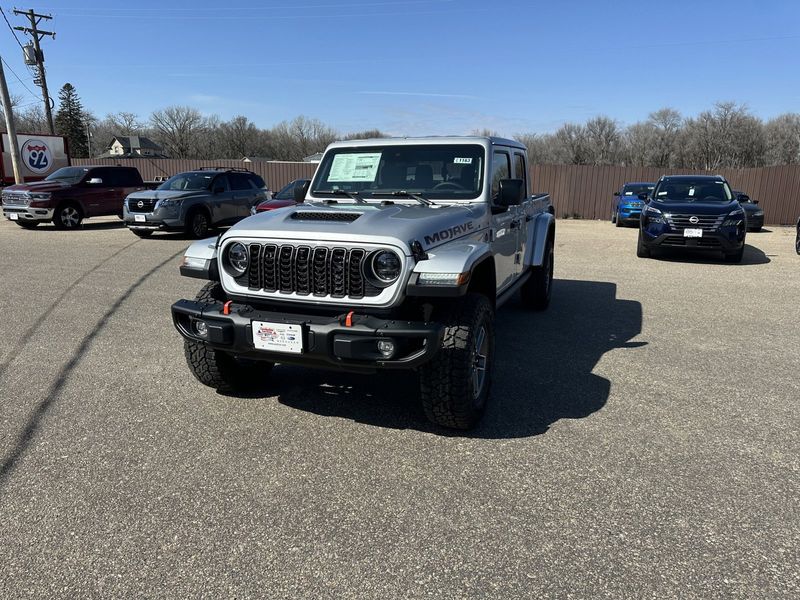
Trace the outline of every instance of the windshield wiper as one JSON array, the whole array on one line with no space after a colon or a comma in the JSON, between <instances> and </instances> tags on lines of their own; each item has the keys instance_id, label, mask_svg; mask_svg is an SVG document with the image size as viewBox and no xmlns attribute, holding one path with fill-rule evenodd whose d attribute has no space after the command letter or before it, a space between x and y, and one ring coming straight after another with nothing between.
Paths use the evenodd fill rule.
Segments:
<instances>
[{"instance_id":1,"label":"windshield wiper","mask_svg":"<svg viewBox=\"0 0 800 600\"><path fill-rule=\"evenodd\" d=\"M365 200L359 196L358 192L349 192L345 190L339 189L333 189L331 190L314 190L314 193L323 194L331 194L339 196L346 196L354 200L358 203L362 204L366 204Z\"/></svg>"},{"instance_id":2,"label":"windshield wiper","mask_svg":"<svg viewBox=\"0 0 800 600\"><path fill-rule=\"evenodd\" d=\"M424 196L403 190L398 190L391 192L373 192L373 195L389 195L397 197L402 197L411 198L417 200L421 204L427 206L436 204L432 201L423 197Z\"/></svg>"}]
</instances>

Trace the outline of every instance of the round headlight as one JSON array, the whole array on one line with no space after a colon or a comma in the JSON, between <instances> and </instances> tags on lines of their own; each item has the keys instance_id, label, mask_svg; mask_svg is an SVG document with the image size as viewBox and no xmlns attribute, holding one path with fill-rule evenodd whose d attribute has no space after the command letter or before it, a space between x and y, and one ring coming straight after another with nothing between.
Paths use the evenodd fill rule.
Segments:
<instances>
[{"instance_id":1,"label":"round headlight","mask_svg":"<svg viewBox=\"0 0 800 600\"><path fill-rule=\"evenodd\" d=\"M249 263L248 250L242 243L236 242L228 246L227 253L228 263L235 275L242 275L247 271Z\"/></svg>"},{"instance_id":2,"label":"round headlight","mask_svg":"<svg viewBox=\"0 0 800 600\"><path fill-rule=\"evenodd\" d=\"M380 250L373 255L371 263L372 271L378 283L387 285L397 280L400 275L401 269L401 261L399 257L395 252L388 250Z\"/></svg>"}]
</instances>

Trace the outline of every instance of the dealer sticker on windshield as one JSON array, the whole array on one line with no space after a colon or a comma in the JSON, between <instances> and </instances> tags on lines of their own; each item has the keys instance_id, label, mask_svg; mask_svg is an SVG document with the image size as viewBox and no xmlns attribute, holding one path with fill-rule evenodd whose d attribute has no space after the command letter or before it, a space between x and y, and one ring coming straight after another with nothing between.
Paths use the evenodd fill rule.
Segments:
<instances>
[{"instance_id":1,"label":"dealer sticker on windshield","mask_svg":"<svg viewBox=\"0 0 800 600\"><path fill-rule=\"evenodd\" d=\"M474 160L470 157L457 157L453 159L454 164L472 164L472 160Z\"/></svg>"},{"instance_id":2,"label":"dealer sticker on windshield","mask_svg":"<svg viewBox=\"0 0 800 600\"><path fill-rule=\"evenodd\" d=\"M253 342L256 349L295 354L303 353L302 326L295 324L275 323L258 321L252 321L252 330Z\"/></svg>"},{"instance_id":3,"label":"dealer sticker on windshield","mask_svg":"<svg viewBox=\"0 0 800 600\"><path fill-rule=\"evenodd\" d=\"M328 177L328 181L355 182L374 182L382 153L348 153L335 155L331 167Z\"/></svg>"}]
</instances>

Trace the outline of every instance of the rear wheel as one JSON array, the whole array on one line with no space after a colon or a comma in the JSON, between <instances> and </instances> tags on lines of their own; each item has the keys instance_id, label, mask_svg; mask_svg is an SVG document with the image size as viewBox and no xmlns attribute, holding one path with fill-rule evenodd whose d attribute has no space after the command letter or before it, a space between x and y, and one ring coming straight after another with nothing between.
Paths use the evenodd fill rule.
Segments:
<instances>
[{"instance_id":1,"label":"rear wheel","mask_svg":"<svg viewBox=\"0 0 800 600\"><path fill-rule=\"evenodd\" d=\"M522 301L526 306L535 310L545 310L549 305L552 292L552 285L554 269L554 246L552 237L548 236L545 249L542 265L537 267L531 267L531 274L527 281L521 286L521 297Z\"/></svg>"},{"instance_id":2,"label":"rear wheel","mask_svg":"<svg viewBox=\"0 0 800 600\"><path fill-rule=\"evenodd\" d=\"M640 228L639 232L637 244L637 257L644 258L648 258L651 256L651 252L649 248L644 244L643 237L642 233Z\"/></svg>"},{"instance_id":3,"label":"rear wheel","mask_svg":"<svg viewBox=\"0 0 800 600\"><path fill-rule=\"evenodd\" d=\"M233 354L213 348L201 342L185 339L184 346L187 363L194 376L202 383L224 393L252 390L266 379L274 365L272 362L242 359ZM205 285L195 298L198 302L221 305L225 302L226 297L219 283L212 282Z\"/></svg>"},{"instance_id":4,"label":"rear wheel","mask_svg":"<svg viewBox=\"0 0 800 600\"><path fill-rule=\"evenodd\" d=\"M38 226L39 222L40 221L16 221L17 225L25 229L34 229Z\"/></svg>"},{"instance_id":5,"label":"rear wheel","mask_svg":"<svg viewBox=\"0 0 800 600\"><path fill-rule=\"evenodd\" d=\"M422 405L428 419L440 426L457 429L468 429L476 425L483 413L490 392L494 350L494 313L489 301L484 295L471 293L447 308L437 317L446 327L440 347L434 358L420 369L420 383Z\"/></svg>"},{"instance_id":6,"label":"rear wheel","mask_svg":"<svg viewBox=\"0 0 800 600\"><path fill-rule=\"evenodd\" d=\"M208 215L204 209L196 209L187 215L186 226L186 233L191 237L195 239L200 239L207 237L210 227L210 221Z\"/></svg>"},{"instance_id":7,"label":"rear wheel","mask_svg":"<svg viewBox=\"0 0 800 600\"><path fill-rule=\"evenodd\" d=\"M83 216L79 207L75 204L70 202L60 205L56 210L53 217L53 222L56 228L61 229L77 229L82 222Z\"/></svg>"}]
</instances>

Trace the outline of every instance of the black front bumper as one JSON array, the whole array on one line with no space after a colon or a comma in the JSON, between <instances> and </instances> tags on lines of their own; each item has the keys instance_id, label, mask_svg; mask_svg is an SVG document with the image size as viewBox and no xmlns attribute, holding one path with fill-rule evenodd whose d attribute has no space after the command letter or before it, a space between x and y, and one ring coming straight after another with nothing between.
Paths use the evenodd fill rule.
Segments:
<instances>
[{"instance_id":1,"label":"black front bumper","mask_svg":"<svg viewBox=\"0 0 800 600\"><path fill-rule=\"evenodd\" d=\"M650 234L643 235L643 241L647 247L674 248L683 248L695 250L720 251L727 253L736 252L744 246L744 232L731 234L715 231L704 231L703 236L698 238L690 237L684 237L682 230L665 232L655 237Z\"/></svg>"},{"instance_id":2,"label":"black front bumper","mask_svg":"<svg viewBox=\"0 0 800 600\"><path fill-rule=\"evenodd\" d=\"M229 314L223 314L222 306L187 300L180 300L171 306L174 326L184 338L200 342L245 358L322 368L368 373L384 369L409 369L417 367L430 360L439 348L444 330L442 324L385 319L355 313L348 319L347 313L333 317L256 310L245 304L231 304ZM254 348L252 329L252 321L301 325L304 351L299 354L267 351ZM377 348L377 341L389 339L395 342L396 352L389 358L382 356ZM204 321L208 329L205 338L198 334L195 325L197 321Z\"/></svg>"}]
</instances>

